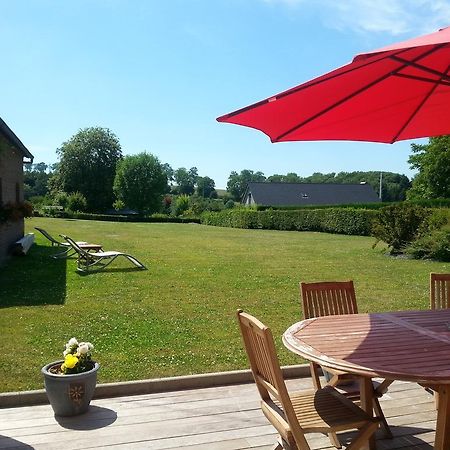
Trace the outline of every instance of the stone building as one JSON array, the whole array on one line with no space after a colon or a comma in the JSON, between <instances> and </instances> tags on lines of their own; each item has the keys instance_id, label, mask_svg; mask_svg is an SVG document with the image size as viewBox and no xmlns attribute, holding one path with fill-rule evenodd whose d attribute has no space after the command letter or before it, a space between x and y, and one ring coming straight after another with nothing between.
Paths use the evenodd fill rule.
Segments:
<instances>
[{"instance_id":1,"label":"stone building","mask_svg":"<svg viewBox=\"0 0 450 450\"><path fill-rule=\"evenodd\" d=\"M0 265L4 264L12 246L17 240L24 236L24 219L20 218L17 220L5 220L5 207L10 207L11 205L20 206L24 200L23 167L24 162L32 162L33 156L3 120L0 117Z\"/></svg>"}]
</instances>

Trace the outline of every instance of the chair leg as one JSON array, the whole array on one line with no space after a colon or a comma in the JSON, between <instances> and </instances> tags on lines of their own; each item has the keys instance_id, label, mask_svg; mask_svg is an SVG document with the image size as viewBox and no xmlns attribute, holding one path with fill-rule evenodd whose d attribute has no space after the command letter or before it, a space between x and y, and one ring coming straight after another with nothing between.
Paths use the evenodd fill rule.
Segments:
<instances>
[{"instance_id":1,"label":"chair leg","mask_svg":"<svg viewBox=\"0 0 450 450\"><path fill-rule=\"evenodd\" d=\"M342 448L342 445L339 440L336 433L335 432L331 432L327 434L329 435L328 436L332 445L337 448L339 449Z\"/></svg>"},{"instance_id":2,"label":"chair leg","mask_svg":"<svg viewBox=\"0 0 450 450\"><path fill-rule=\"evenodd\" d=\"M374 409L376 416L380 419L382 427L384 430L384 434L386 438L392 439L393 437L392 433L380 405L379 401L377 397L374 397L373 402Z\"/></svg>"},{"instance_id":3,"label":"chair leg","mask_svg":"<svg viewBox=\"0 0 450 450\"><path fill-rule=\"evenodd\" d=\"M320 379L318 373L319 367L316 363L312 362L310 362L310 369L313 385L315 390L317 390L321 389L321 384Z\"/></svg>"},{"instance_id":4,"label":"chair leg","mask_svg":"<svg viewBox=\"0 0 450 450\"><path fill-rule=\"evenodd\" d=\"M281 436L278 436L277 443L273 446L271 450L298 450L297 446L294 444L295 445L290 445L287 441L283 440Z\"/></svg>"},{"instance_id":5,"label":"chair leg","mask_svg":"<svg viewBox=\"0 0 450 450\"><path fill-rule=\"evenodd\" d=\"M376 430L378 426L378 422L370 422L360 429L358 434L354 440L352 441L350 445L345 448L348 450L360 450L363 446L367 445L367 441Z\"/></svg>"}]
</instances>

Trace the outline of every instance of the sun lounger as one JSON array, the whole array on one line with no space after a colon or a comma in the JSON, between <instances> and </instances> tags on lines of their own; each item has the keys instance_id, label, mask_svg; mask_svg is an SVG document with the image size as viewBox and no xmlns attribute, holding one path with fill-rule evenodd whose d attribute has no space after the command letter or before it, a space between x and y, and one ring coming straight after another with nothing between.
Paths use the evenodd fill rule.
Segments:
<instances>
[{"instance_id":1,"label":"sun lounger","mask_svg":"<svg viewBox=\"0 0 450 450\"><path fill-rule=\"evenodd\" d=\"M55 246L62 248L64 248L64 250L51 256L54 258L67 258L72 255L76 254L69 243L59 241L52 236L45 230L36 226L35 229L45 236L51 243L52 247ZM76 243L80 246L89 245L86 241L77 241ZM98 246L100 250L102 246Z\"/></svg>"},{"instance_id":2,"label":"sun lounger","mask_svg":"<svg viewBox=\"0 0 450 450\"><path fill-rule=\"evenodd\" d=\"M145 270L146 268L141 262L131 255L116 251L103 251L91 253L84 249L69 237L65 235L61 235L68 243L78 255L77 264L77 268L79 271L86 272L92 269L103 269L114 261L117 257L122 256L127 259L138 268Z\"/></svg>"}]
</instances>

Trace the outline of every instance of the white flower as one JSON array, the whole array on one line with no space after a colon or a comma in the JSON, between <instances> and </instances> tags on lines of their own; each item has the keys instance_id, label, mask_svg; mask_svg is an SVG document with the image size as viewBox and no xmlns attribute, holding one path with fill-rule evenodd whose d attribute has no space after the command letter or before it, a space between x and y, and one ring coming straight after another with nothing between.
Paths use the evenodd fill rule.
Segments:
<instances>
[{"instance_id":1,"label":"white flower","mask_svg":"<svg viewBox=\"0 0 450 450\"><path fill-rule=\"evenodd\" d=\"M63 352L64 358L67 354L71 353L70 349L66 348L67 349Z\"/></svg>"},{"instance_id":2,"label":"white flower","mask_svg":"<svg viewBox=\"0 0 450 450\"><path fill-rule=\"evenodd\" d=\"M83 355L88 353L89 352L89 348L88 343L85 343L83 342L79 344L77 354L79 355Z\"/></svg>"},{"instance_id":3,"label":"white flower","mask_svg":"<svg viewBox=\"0 0 450 450\"><path fill-rule=\"evenodd\" d=\"M68 342L67 346L69 347L73 346L78 345L78 342L76 338L74 337L72 338L68 341Z\"/></svg>"}]
</instances>

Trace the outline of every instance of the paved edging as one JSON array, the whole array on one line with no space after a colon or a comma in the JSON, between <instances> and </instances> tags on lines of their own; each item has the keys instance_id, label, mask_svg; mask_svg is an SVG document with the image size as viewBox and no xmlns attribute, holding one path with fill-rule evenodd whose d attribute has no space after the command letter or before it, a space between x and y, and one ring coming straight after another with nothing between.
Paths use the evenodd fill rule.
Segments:
<instances>
[{"instance_id":1,"label":"paved edging","mask_svg":"<svg viewBox=\"0 0 450 450\"><path fill-rule=\"evenodd\" d=\"M146 394L160 392L188 389L195 389L251 382L253 378L250 370L235 370L237 371L221 372L173 377L144 380L98 384L95 390L94 398L105 398L123 396ZM40 390L0 393L0 408L7 407L25 406L49 403L44 389ZM286 366L282 367L284 377L288 378L303 377L310 376L309 364L301 364L303 365Z\"/></svg>"}]
</instances>

